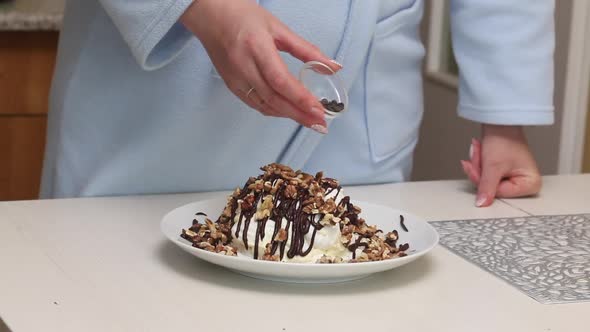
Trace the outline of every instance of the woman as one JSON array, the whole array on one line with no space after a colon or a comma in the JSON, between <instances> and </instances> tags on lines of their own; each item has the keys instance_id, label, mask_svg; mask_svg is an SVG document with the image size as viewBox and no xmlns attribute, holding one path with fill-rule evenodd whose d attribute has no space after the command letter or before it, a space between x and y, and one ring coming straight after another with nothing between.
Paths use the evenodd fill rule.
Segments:
<instances>
[{"instance_id":1,"label":"woman","mask_svg":"<svg viewBox=\"0 0 590 332\"><path fill-rule=\"evenodd\" d=\"M345 184L394 182L408 180L422 114L421 66L424 50L417 33L423 9L423 0L300 0L296 1L208 0L82 0L68 2L60 43L58 63L53 85L42 193L42 197L62 197L217 190L235 187L265 163L277 161L313 172L322 169ZM553 1L524 0L517 3L507 0L480 1L452 0L451 9L455 54L461 69L459 116L483 123L482 145L475 144L472 160L462 163L465 171L478 187L477 206L489 206L495 197L529 195L540 191L540 176L519 125L551 124L553 120ZM327 130L320 104L293 76L303 61L322 60L341 75L350 93L349 111L330 126L319 144L300 144L311 131L301 129L303 125L325 134Z\"/></svg>"}]
</instances>

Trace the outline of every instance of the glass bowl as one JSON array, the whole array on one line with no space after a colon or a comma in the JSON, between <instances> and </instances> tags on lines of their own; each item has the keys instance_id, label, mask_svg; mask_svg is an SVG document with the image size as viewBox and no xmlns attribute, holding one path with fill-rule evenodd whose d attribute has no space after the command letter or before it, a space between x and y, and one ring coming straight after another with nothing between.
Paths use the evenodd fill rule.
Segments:
<instances>
[{"instance_id":1,"label":"glass bowl","mask_svg":"<svg viewBox=\"0 0 590 332\"><path fill-rule=\"evenodd\" d=\"M304 64L299 73L299 79L310 92L320 100L325 99L329 101L335 101L344 104L344 107L342 111L336 112L323 108L327 119L331 119L336 117L347 111L348 107L348 95L344 85L338 74L334 72L331 68L322 62L315 61L311 61Z\"/></svg>"}]
</instances>

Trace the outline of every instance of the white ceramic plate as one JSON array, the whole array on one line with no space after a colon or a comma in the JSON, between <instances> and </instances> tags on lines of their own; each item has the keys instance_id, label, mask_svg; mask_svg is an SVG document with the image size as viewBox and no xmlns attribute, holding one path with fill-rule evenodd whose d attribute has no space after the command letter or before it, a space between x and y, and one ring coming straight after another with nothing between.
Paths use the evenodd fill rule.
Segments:
<instances>
[{"instance_id":1,"label":"white ceramic plate","mask_svg":"<svg viewBox=\"0 0 590 332\"><path fill-rule=\"evenodd\" d=\"M413 261L422 256L435 247L438 242L439 237L435 229L422 219L408 213L383 206L365 202L352 201L362 209L361 215L369 225L376 225L385 232L397 229L399 234L398 244L409 243L410 247L408 256L381 261L373 262L329 264L297 263L275 262L256 260L243 256L226 256L192 247L190 243L180 237L181 229L190 227L196 212L204 212L214 221L226 205L226 198L195 202L182 206L171 211L164 217L161 223L161 230L169 240L184 250L199 258L214 264L222 266L241 274L256 278L276 281L306 283L326 283L348 281L362 278L374 273L385 271L398 267ZM404 217L408 233L402 229L399 219L401 213Z\"/></svg>"}]
</instances>

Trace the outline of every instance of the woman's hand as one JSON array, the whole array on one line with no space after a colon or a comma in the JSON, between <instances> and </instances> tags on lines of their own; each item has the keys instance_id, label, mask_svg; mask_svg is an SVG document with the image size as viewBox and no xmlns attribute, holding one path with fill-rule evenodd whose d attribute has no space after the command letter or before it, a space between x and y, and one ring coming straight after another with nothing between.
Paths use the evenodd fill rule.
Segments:
<instances>
[{"instance_id":1,"label":"woman's hand","mask_svg":"<svg viewBox=\"0 0 590 332\"><path fill-rule=\"evenodd\" d=\"M327 132L323 108L320 102L291 74L279 55L279 51L285 51L304 62L315 60L325 63L334 71L340 70L342 66L328 58L315 46L298 36L271 14L251 0L196 0L181 17L181 22L201 41L218 72L230 90L244 102L265 115L290 118L303 125L323 133Z\"/></svg>"},{"instance_id":2,"label":"woman's hand","mask_svg":"<svg viewBox=\"0 0 590 332\"><path fill-rule=\"evenodd\" d=\"M481 144L478 140L473 139L470 151L470 161L461 161L464 171L468 177L477 187L476 206L481 207L492 205L495 197L509 198L534 195L540 191L542 182L541 177L534 158L528 147L522 127L516 126L483 125L483 135Z\"/></svg>"}]
</instances>

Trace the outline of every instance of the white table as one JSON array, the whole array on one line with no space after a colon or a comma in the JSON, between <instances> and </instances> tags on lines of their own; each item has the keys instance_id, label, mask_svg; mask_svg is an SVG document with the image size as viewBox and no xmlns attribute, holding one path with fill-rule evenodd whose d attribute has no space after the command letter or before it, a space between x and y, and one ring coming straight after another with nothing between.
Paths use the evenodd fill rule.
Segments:
<instances>
[{"instance_id":1,"label":"white table","mask_svg":"<svg viewBox=\"0 0 590 332\"><path fill-rule=\"evenodd\" d=\"M159 231L159 221L167 211L191 201L218 196L225 193L197 194L11 202L0 203L0 316L13 331L383 331L579 331L587 331L590 303L555 305L540 304L494 276L440 247L415 263L356 282L330 285L302 285L265 282L241 276L201 261L185 253L166 241ZM432 220L523 216L529 214L555 214L590 212L590 175L564 177L547 177L543 194L538 198L497 201L491 208L479 209L473 206L474 198L469 185L463 181L426 182L345 188L348 194L359 200L373 201L406 210Z\"/></svg>"}]
</instances>

